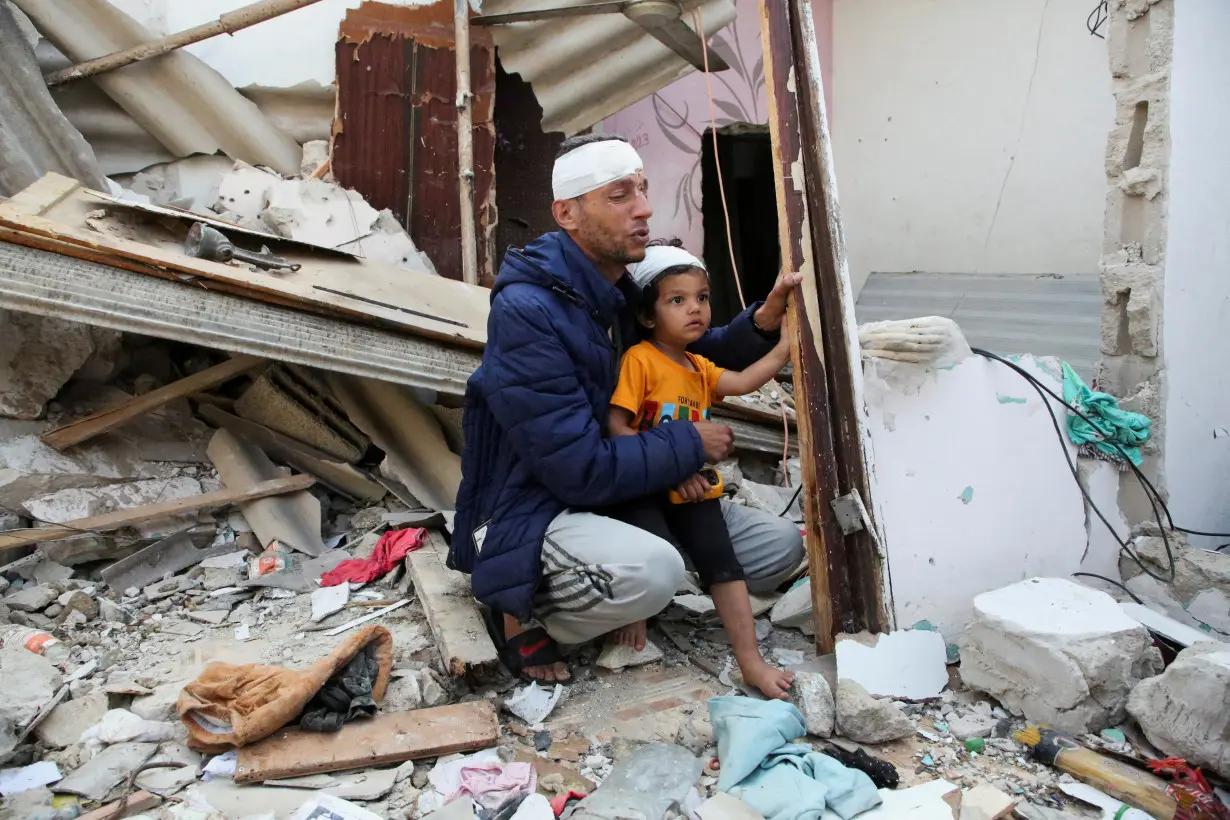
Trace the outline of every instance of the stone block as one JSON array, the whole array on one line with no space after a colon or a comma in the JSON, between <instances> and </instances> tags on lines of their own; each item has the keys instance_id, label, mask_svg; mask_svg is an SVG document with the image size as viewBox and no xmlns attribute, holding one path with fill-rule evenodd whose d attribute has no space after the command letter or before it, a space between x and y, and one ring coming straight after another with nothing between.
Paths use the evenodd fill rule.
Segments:
<instances>
[{"instance_id":1,"label":"stone block","mask_svg":"<svg viewBox=\"0 0 1230 820\"><path fill-rule=\"evenodd\" d=\"M1230 694L1230 647L1226 643L1199 643L1182 651L1163 674L1143 681L1132 691L1127 710L1139 723L1150 742L1167 755L1184 758L1194 765L1211 768L1223 777L1230 777Z\"/></svg>"},{"instance_id":2,"label":"stone block","mask_svg":"<svg viewBox=\"0 0 1230 820\"><path fill-rule=\"evenodd\" d=\"M0 692L4 693L0 701L0 722L7 721L16 726L23 725L33 718L48 703L63 684L63 677L57 668L48 660L22 646L9 646L0 649Z\"/></svg>"},{"instance_id":3,"label":"stone block","mask_svg":"<svg viewBox=\"0 0 1230 820\"><path fill-rule=\"evenodd\" d=\"M844 679L839 681L835 701L836 720L838 733L845 737L860 743L879 744L906 737L914 733L914 726L905 714L890 701L883 701L873 698L858 682Z\"/></svg>"},{"instance_id":4,"label":"stone block","mask_svg":"<svg viewBox=\"0 0 1230 820\"><path fill-rule=\"evenodd\" d=\"M94 339L88 325L21 312L0 309L0 335L6 340L0 351L0 416L29 420L38 419L44 414L47 404L94 352Z\"/></svg>"},{"instance_id":5,"label":"stone block","mask_svg":"<svg viewBox=\"0 0 1230 820\"><path fill-rule=\"evenodd\" d=\"M836 719L835 703L833 694L825 678L821 674L801 671L795 673L795 680L789 692L790 700L802 713L808 734L826 738L832 736Z\"/></svg>"},{"instance_id":6,"label":"stone block","mask_svg":"<svg viewBox=\"0 0 1230 820\"><path fill-rule=\"evenodd\" d=\"M37 736L46 744L58 748L64 748L78 742L82 733L101 720L108 710L108 697L103 693L99 692L82 698L78 698L60 703L36 729Z\"/></svg>"},{"instance_id":7,"label":"stone block","mask_svg":"<svg viewBox=\"0 0 1230 820\"><path fill-rule=\"evenodd\" d=\"M55 587L48 585L27 586L5 597L4 602L11 610L19 612L40 612L55 602L60 594Z\"/></svg>"},{"instance_id":8,"label":"stone block","mask_svg":"<svg viewBox=\"0 0 1230 820\"><path fill-rule=\"evenodd\" d=\"M962 678L967 687L993 695L1010 711L1029 720L1077 733L1093 732L1122 723L1129 694L1137 683L1160 668L1160 658L1146 629L1128 616L1109 595L1063 579L1035 578L977 596L973 601L974 615L961 641Z\"/></svg>"}]
</instances>

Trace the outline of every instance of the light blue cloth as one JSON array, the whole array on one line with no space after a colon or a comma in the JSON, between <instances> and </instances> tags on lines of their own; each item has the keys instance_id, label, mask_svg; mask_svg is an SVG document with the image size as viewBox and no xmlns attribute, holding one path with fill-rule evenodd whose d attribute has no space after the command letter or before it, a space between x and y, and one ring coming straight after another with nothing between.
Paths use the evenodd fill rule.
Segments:
<instances>
[{"instance_id":1,"label":"light blue cloth","mask_svg":"<svg viewBox=\"0 0 1230 820\"><path fill-rule=\"evenodd\" d=\"M796 707L785 701L760 701L745 697L717 697L708 702L711 721L717 741L720 765L719 789L741 799L767 820L818 820L827 809L847 820L880 804L881 798L869 776L863 772L847 768L835 760L793 740L806 735L803 717Z\"/></svg>"}]
</instances>

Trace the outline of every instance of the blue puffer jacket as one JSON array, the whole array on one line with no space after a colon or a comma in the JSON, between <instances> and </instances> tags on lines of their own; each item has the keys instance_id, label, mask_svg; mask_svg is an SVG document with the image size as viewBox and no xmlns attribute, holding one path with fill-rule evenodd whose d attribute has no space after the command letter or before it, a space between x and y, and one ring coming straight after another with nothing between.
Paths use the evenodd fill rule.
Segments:
<instances>
[{"instance_id":1,"label":"blue puffer jacket","mask_svg":"<svg viewBox=\"0 0 1230 820\"><path fill-rule=\"evenodd\" d=\"M633 306L639 292L628 276L613 286L565 233L546 234L522 250L508 252L493 289L484 359L467 384L463 428L466 441L449 566L472 574L473 593L481 602L526 622L531 616L531 601L540 577L540 549L548 524L568 506L604 506L676 485L703 466L705 458L700 437L691 423L665 424L632 437L606 437L610 398L616 382L619 352L611 339L637 340ZM742 369L768 352L771 346L750 323L751 307L726 327L711 330L692 349L726 367ZM485 524L486 529L480 551L472 534Z\"/></svg>"}]
</instances>

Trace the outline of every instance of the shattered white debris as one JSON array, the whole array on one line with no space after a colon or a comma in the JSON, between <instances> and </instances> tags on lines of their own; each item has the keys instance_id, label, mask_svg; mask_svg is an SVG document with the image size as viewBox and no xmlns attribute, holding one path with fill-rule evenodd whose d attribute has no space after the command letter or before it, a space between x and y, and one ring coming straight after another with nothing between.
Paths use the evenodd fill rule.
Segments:
<instances>
[{"instance_id":1,"label":"shattered white debris","mask_svg":"<svg viewBox=\"0 0 1230 820\"><path fill-rule=\"evenodd\" d=\"M974 598L974 615L961 642L962 676L965 685L995 696L1009 711L1033 721L1079 733L1095 731L1122 723L1130 690L1142 679L1160 670L1160 656L1145 628L1128 616L1109 595L1063 579L1033 578Z\"/></svg>"},{"instance_id":2,"label":"shattered white debris","mask_svg":"<svg viewBox=\"0 0 1230 820\"><path fill-rule=\"evenodd\" d=\"M948 683L946 642L940 633L926 630L903 630L880 636L873 647L850 639L839 641L836 645L837 666L839 678L857 681L872 695L922 700L938 695Z\"/></svg>"},{"instance_id":3,"label":"shattered white debris","mask_svg":"<svg viewBox=\"0 0 1230 820\"><path fill-rule=\"evenodd\" d=\"M507 699L504 704L505 709L523 720L528 725L533 726L542 723L554 710L564 693L564 687L558 683L551 689L539 686L537 682L532 683L516 691L513 696Z\"/></svg>"}]
</instances>

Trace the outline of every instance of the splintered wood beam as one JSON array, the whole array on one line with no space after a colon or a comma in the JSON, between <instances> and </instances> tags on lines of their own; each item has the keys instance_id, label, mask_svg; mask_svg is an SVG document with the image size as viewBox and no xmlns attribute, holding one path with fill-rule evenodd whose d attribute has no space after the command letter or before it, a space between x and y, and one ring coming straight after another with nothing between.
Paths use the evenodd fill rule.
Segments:
<instances>
[{"instance_id":1,"label":"splintered wood beam","mask_svg":"<svg viewBox=\"0 0 1230 820\"><path fill-rule=\"evenodd\" d=\"M761 25L783 264L785 269L805 275L790 304L790 325L796 406L804 487L805 542L809 564L817 646L821 652L832 652L837 631L879 630L883 624L882 568L872 540L864 533L846 537L838 523L831 501L854 489L870 507L851 353L858 354L853 317L831 169L814 32L806 0L760 0Z\"/></svg>"},{"instance_id":2,"label":"splintered wood beam","mask_svg":"<svg viewBox=\"0 0 1230 820\"><path fill-rule=\"evenodd\" d=\"M176 400L205 390L263 366L266 360L254 356L240 355L192 375L123 402L118 405L58 427L43 434L40 440L60 452Z\"/></svg>"}]
</instances>

